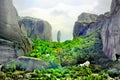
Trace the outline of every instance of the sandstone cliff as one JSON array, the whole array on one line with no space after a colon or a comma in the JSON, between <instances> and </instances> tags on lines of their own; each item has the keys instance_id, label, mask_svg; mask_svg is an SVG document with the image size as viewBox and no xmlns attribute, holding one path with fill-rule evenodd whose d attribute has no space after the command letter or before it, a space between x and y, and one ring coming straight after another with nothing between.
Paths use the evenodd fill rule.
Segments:
<instances>
[{"instance_id":1,"label":"sandstone cliff","mask_svg":"<svg viewBox=\"0 0 120 80\"><path fill-rule=\"evenodd\" d=\"M32 38L45 40L50 41L52 41L52 28L50 24L46 21L35 18L29 17L25 17L21 18L21 20L19 22L20 25L23 30L25 30L25 32L24 32L28 37ZM26 32L28 33L25 33Z\"/></svg>"},{"instance_id":2,"label":"sandstone cliff","mask_svg":"<svg viewBox=\"0 0 120 80\"><path fill-rule=\"evenodd\" d=\"M12 3L12 0L0 0L0 64L1 64L8 61L13 59L19 56L24 55L31 50L31 46L30 42L27 37L25 37L20 28L18 24L18 21L19 17L15 8Z\"/></svg>"}]
</instances>

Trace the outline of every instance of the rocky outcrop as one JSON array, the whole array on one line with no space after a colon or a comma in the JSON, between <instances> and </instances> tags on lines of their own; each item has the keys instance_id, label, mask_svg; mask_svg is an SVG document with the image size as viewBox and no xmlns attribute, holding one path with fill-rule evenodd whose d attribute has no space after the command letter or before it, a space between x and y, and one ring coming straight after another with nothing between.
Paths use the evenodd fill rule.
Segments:
<instances>
[{"instance_id":1,"label":"rocky outcrop","mask_svg":"<svg viewBox=\"0 0 120 80\"><path fill-rule=\"evenodd\" d=\"M19 24L24 31L25 29L25 32L24 32L28 37L32 38L45 40L50 41L52 40L52 29L50 24L46 21L34 18L30 17L25 17L21 18L21 20L19 22ZM26 32L28 33L25 33Z\"/></svg>"},{"instance_id":2,"label":"rocky outcrop","mask_svg":"<svg viewBox=\"0 0 120 80\"><path fill-rule=\"evenodd\" d=\"M114 61L118 59L116 58L119 58L120 54L120 0L112 0L111 10L110 13L106 13L103 15L98 16L96 21L92 21L92 19L90 23L88 20L89 23L88 24L84 24L82 21L82 23L77 21L77 24L75 24L73 35L74 37L75 38L79 36L89 34L97 30L100 30L101 31L101 35L103 46L103 50L107 57L110 57L108 58ZM84 22L86 21L84 20L83 20ZM88 17L87 15L86 17Z\"/></svg>"},{"instance_id":3,"label":"rocky outcrop","mask_svg":"<svg viewBox=\"0 0 120 80\"><path fill-rule=\"evenodd\" d=\"M13 60L3 65L2 66L1 70L5 72L19 70L30 71L34 71L36 69L41 70L44 66L45 70L47 68L49 68L48 64L45 62L41 60L35 58L20 56L22 57L20 57L15 60Z\"/></svg>"},{"instance_id":4,"label":"rocky outcrop","mask_svg":"<svg viewBox=\"0 0 120 80\"><path fill-rule=\"evenodd\" d=\"M26 37L25 36L22 32L22 31L19 26L18 23L18 21L19 17L15 8L12 3L12 0L0 0L0 64L1 64L8 61L13 59L19 56L24 55L31 50L31 47L30 40Z\"/></svg>"},{"instance_id":5,"label":"rocky outcrop","mask_svg":"<svg viewBox=\"0 0 120 80\"><path fill-rule=\"evenodd\" d=\"M94 14L86 13L82 13L78 18L78 19L75 23L73 31L73 37L74 39L80 36L82 36L95 32L96 30L100 30L103 24L105 19L110 16L108 15L111 13L107 12L103 15L100 15L98 16Z\"/></svg>"},{"instance_id":6,"label":"rocky outcrop","mask_svg":"<svg viewBox=\"0 0 120 80\"><path fill-rule=\"evenodd\" d=\"M78 18L78 19L75 23L73 31L73 37L74 39L80 36L86 35L88 30L91 25L93 25L93 23L97 22L97 20L98 16L94 14L86 13L82 13Z\"/></svg>"}]
</instances>

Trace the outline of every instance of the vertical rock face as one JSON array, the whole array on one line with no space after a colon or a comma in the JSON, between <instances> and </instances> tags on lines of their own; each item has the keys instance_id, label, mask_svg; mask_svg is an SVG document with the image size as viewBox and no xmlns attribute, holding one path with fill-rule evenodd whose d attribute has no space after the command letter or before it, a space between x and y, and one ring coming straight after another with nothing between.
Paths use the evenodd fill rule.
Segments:
<instances>
[{"instance_id":1,"label":"vertical rock face","mask_svg":"<svg viewBox=\"0 0 120 80\"><path fill-rule=\"evenodd\" d=\"M1 64L7 61L12 60L12 59L17 57L18 56L23 55L30 51L31 49L31 45L29 41L24 35L21 30L18 24L18 20L19 18L16 10L12 3L12 0L0 0L0 64Z\"/></svg>"},{"instance_id":2,"label":"vertical rock face","mask_svg":"<svg viewBox=\"0 0 120 80\"><path fill-rule=\"evenodd\" d=\"M50 24L46 21L45 21L38 19L30 17L25 17L21 18L21 20L19 22L19 23L23 29L27 32L26 35L31 38L40 39L50 41L52 41L52 29Z\"/></svg>"},{"instance_id":3,"label":"vertical rock face","mask_svg":"<svg viewBox=\"0 0 120 80\"><path fill-rule=\"evenodd\" d=\"M101 34L103 42L103 50L104 52L110 59L115 60L116 60L117 56L116 58L116 54L119 55L120 55L120 0L112 0L111 11L111 16L105 20L104 25L102 27Z\"/></svg>"},{"instance_id":4,"label":"vertical rock face","mask_svg":"<svg viewBox=\"0 0 120 80\"><path fill-rule=\"evenodd\" d=\"M96 22L92 22L92 19L88 24L80 23L82 22L77 22L75 25L73 34L74 38L79 36L88 34L93 32L99 29L101 32L102 41L103 45L103 50L106 55L109 59L113 60L113 61L117 59L117 55L120 55L120 0L112 0L111 9L110 13L106 13L103 15L98 16Z\"/></svg>"}]
</instances>

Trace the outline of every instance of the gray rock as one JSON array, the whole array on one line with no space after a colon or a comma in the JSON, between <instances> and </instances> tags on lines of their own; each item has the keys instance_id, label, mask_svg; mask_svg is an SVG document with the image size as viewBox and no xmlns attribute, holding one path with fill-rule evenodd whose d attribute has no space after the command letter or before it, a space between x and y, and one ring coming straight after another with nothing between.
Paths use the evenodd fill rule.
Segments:
<instances>
[{"instance_id":1,"label":"gray rock","mask_svg":"<svg viewBox=\"0 0 120 80\"><path fill-rule=\"evenodd\" d=\"M57 33L57 41L60 42L61 38L61 33L60 29Z\"/></svg>"},{"instance_id":2,"label":"gray rock","mask_svg":"<svg viewBox=\"0 0 120 80\"><path fill-rule=\"evenodd\" d=\"M21 18L21 20L19 22L19 24L24 31L25 29L24 34L25 34L29 37L32 38L45 40L50 41L52 41L52 28L50 24L46 21L40 19L29 17L25 17ZM26 32L28 33L25 33Z\"/></svg>"},{"instance_id":3,"label":"gray rock","mask_svg":"<svg viewBox=\"0 0 120 80\"><path fill-rule=\"evenodd\" d=\"M73 29L73 37L74 39L80 36L83 36L86 35L88 33L88 29L89 29L89 31L93 29L89 29L89 26L90 28L93 28L93 26L96 25L94 23L97 22L97 18L98 18L98 16L94 14L90 14L90 13L83 13L78 17L78 21L75 22L74 29ZM91 27L92 26L92 27Z\"/></svg>"},{"instance_id":4,"label":"gray rock","mask_svg":"<svg viewBox=\"0 0 120 80\"><path fill-rule=\"evenodd\" d=\"M108 12L103 15L98 16L96 21L93 20L92 24L91 22L89 23L85 24L87 23L82 23L86 21L83 20L85 19L81 19L83 22L82 21L79 24L78 21L75 25L73 33L73 37L75 38L83 35L87 35L96 31L96 30L100 30L101 31L101 35L103 46L103 50L107 57L112 60L114 61L117 60L117 56L115 55L120 55L120 0L112 0L111 10L110 13ZM87 15L86 17L88 17ZM89 22L89 20L87 21Z\"/></svg>"},{"instance_id":5,"label":"gray rock","mask_svg":"<svg viewBox=\"0 0 120 80\"><path fill-rule=\"evenodd\" d=\"M79 18L77 22L76 20L74 27L73 32L73 37L74 39L80 36L88 35L98 30L100 30L104 22L105 19L107 19L105 18L109 16L109 12L105 13L104 15L100 15L98 16L94 14L87 13L83 13L78 17L83 17L83 14L85 19ZM91 17L92 15L92 19Z\"/></svg>"},{"instance_id":6,"label":"gray rock","mask_svg":"<svg viewBox=\"0 0 120 80\"><path fill-rule=\"evenodd\" d=\"M119 55L120 55L120 0L114 0L112 1L111 10L111 16L105 19L104 22L103 26L102 27L101 33L103 44L103 50L106 55L112 60L114 61L117 60L116 54Z\"/></svg>"},{"instance_id":7,"label":"gray rock","mask_svg":"<svg viewBox=\"0 0 120 80\"><path fill-rule=\"evenodd\" d=\"M23 56L22 56L18 58L9 62L2 65L2 71L6 72L11 71L18 70L31 71L35 70L36 69L41 70L43 68L47 69L48 68L49 68L48 64L45 62L36 58L27 57Z\"/></svg>"},{"instance_id":8,"label":"gray rock","mask_svg":"<svg viewBox=\"0 0 120 80\"><path fill-rule=\"evenodd\" d=\"M83 23L88 23L88 24L92 22L96 22L97 18L97 15L95 14L86 13L82 13L79 17L78 15L78 22Z\"/></svg>"},{"instance_id":9,"label":"gray rock","mask_svg":"<svg viewBox=\"0 0 120 80\"><path fill-rule=\"evenodd\" d=\"M19 17L15 8L12 3L12 0L0 0L0 64L1 64L9 60L16 58L16 56L17 54L24 55L31 50L31 45L27 37L25 37L23 33L18 24L18 21Z\"/></svg>"}]
</instances>

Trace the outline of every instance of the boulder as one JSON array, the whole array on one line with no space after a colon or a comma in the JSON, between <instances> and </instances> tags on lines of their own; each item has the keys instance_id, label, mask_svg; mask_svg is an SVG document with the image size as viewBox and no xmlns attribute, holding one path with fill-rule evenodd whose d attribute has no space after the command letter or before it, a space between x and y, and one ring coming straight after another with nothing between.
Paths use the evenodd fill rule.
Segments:
<instances>
[{"instance_id":1,"label":"boulder","mask_svg":"<svg viewBox=\"0 0 120 80\"><path fill-rule=\"evenodd\" d=\"M0 64L1 64L10 60L14 59L14 58L18 57L18 53L20 55L24 55L28 53L30 50L31 52L31 47L32 47L29 39L23 34L21 29L18 24L19 17L15 8L13 5L12 0L0 0Z\"/></svg>"},{"instance_id":2,"label":"boulder","mask_svg":"<svg viewBox=\"0 0 120 80\"><path fill-rule=\"evenodd\" d=\"M24 32L28 37L36 39L40 39L48 41L52 41L52 28L50 24L46 21L40 19L29 17L22 17L19 22L19 24L23 30L26 30ZM25 33L26 32L28 33Z\"/></svg>"},{"instance_id":3,"label":"boulder","mask_svg":"<svg viewBox=\"0 0 120 80\"><path fill-rule=\"evenodd\" d=\"M18 57L18 58L7 63L3 64L1 70L5 72L18 70L29 71L34 71L36 69L41 70L42 68L46 68L45 69L49 68L48 64L45 62L36 58L22 56L20 57Z\"/></svg>"}]
</instances>

